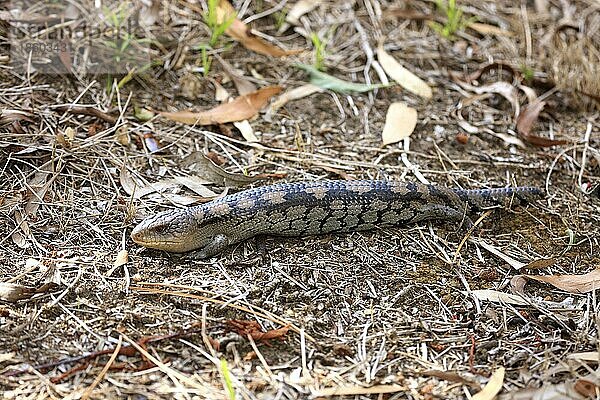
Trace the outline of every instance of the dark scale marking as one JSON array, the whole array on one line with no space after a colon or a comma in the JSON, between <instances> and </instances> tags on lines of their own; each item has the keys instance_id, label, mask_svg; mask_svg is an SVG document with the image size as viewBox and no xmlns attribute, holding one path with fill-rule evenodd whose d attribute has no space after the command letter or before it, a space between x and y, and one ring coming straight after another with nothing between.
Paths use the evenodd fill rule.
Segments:
<instances>
[{"instance_id":1,"label":"dark scale marking","mask_svg":"<svg viewBox=\"0 0 600 400\"><path fill-rule=\"evenodd\" d=\"M522 204L544 195L540 189L527 187L469 190L453 189L437 186L387 181L367 181L331 181L284 183L250 189L190 208L159 213L144 220L132 232L133 241L145 246L175 252L183 252L200 249L200 256L209 257L230 245L260 234L290 236L298 236L372 229L376 227L401 225L429 220L450 220L469 225L471 221L465 213L499 205ZM265 195L271 194L278 199L273 201ZM296 210L301 205L305 210L299 214Z\"/></svg>"}]
</instances>

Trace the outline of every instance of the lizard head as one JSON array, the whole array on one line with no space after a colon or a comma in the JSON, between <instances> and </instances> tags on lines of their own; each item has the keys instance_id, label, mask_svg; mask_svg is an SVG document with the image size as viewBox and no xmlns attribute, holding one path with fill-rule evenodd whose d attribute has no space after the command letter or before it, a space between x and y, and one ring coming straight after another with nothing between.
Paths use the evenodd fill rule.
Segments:
<instances>
[{"instance_id":1,"label":"lizard head","mask_svg":"<svg viewBox=\"0 0 600 400\"><path fill-rule=\"evenodd\" d=\"M180 210L169 210L150 216L145 219L133 229L131 236L134 242L145 247L172 252L182 253L204 247L210 242L211 238L209 234L202 234L207 230L201 229L202 225L201 210L194 213Z\"/></svg>"}]
</instances>

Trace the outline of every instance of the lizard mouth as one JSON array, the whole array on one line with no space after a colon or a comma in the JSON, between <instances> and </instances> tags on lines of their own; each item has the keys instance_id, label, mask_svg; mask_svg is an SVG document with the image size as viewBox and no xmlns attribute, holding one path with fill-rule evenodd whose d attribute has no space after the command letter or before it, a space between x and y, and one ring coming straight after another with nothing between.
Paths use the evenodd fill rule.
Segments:
<instances>
[{"instance_id":1,"label":"lizard mouth","mask_svg":"<svg viewBox=\"0 0 600 400\"><path fill-rule=\"evenodd\" d=\"M131 234L131 237L134 242L140 245L147 247L155 247L163 245L168 245L179 244L180 242L176 240L164 239L159 240L148 235L144 233L142 228L138 227L135 227Z\"/></svg>"}]
</instances>

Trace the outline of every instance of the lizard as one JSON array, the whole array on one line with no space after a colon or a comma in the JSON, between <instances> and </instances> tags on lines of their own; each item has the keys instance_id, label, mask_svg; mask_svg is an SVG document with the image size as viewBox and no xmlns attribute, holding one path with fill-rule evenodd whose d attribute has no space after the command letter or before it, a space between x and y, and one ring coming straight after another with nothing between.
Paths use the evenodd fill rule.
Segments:
<instances>
[{"instance_id":1,"label":"lizard","mask_svg":"<svg viewBox=\"0 0 600 400\"><path fill-rule=\"evenodd\" d=\"M258 187L222 197L197 206L160 212L146 218L133 229L131 236L134 242L145 247L178 253L194 251L197 258L208 258L216 255L229 246L257 235L302 236L332 233L340 233L414 224L422 221L443 220L451 221L468 228L473 225L469 213L498 205L523 204L543 196L543 190L533 187L513 187L469 190L417 183L388 180L325 180L275 184Z\"/></svg>"}]
</instances>

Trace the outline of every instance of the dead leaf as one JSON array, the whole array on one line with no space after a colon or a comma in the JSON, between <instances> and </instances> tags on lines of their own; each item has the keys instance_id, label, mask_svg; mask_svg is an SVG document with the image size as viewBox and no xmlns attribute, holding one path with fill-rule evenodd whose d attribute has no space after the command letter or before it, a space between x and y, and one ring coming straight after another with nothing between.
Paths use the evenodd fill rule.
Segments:
<instances>
[{"instance_id":1,"label":"dead leaf","mask_svg":"<svg viewBox=\"0 0 600 400\"><path fill-rule=\"evenodd\" d=\"M534 89L524 85L519 85L518 87L524 92L528 100L528 103L534 103L537 99L537 94Z\"/></svg>"},{"instance_id":2,"label":"dead leaf","mask_svg":"<svg viewBox=\"0 0 600 400\"><path fill-rule=\"evenodd\" d=\"M267 331L263 331L259 323L255 321L247 320L230 320L225 322L230 328L242 336L249 336L256 341L266 341L274 339L280 339L284 337L288 331L290 326L287 325L277 329Z\"/></svg>"},{"instance_id":3,"label":"dead leaf","mask_svg":"<svg viewBox=\"0 0 600 400\"><path fill-rule=\"evenodd\" d=\"M479 128L471 124L463 119L458 119L457 123L464 131L470 134L474 134L479 132Z\"/></svg>"},{"instance_id":4,"label":"dead leaf","mask_svg":"<svg viewBox=\"0 0 600 400\"><path fill-rule=\"evenodd\" d=\"M546 382L539 388L534 389L530 388L526 388L515 391L510 394L510 400L563 400L567 399L578 400L591 399L596 397L596 392L591 396L584 395L589 393L586 389L591 388L595 390L600 382L596 373L594 373L575 380L567 380L561 383L554 384Z\"/></svg>"},{"instance_id":5,"label":"dead leaf","mask_svg":"<svg viewBox=\"0 0 600 400\"><path fill-rule=\"evenodd\" d=\"M407 90L426 99L430 99L432 96L432 90L424 81L404 67L393 57L383 50L383 44L381 44L377 50L378 59L385 72L401 86Z\"/></svg>"},{"instance_id":6,"label":"dead leaf","mask_svg":"<svg viewBox=\"0 0 600 400\"><path fill-rule=\"evenodd\" d=\"M5 109L0 112L0 126L8 125L12 123L23 121L30 122L34 122L34 114L25 111L10 109Z\"/></svg>"},{"instance_id":7,"label":"dead leaf","mask_svg":"<svg viewBox=\"0 0 600 400\"><path fill-rule=\"evenodd\" d=\"M26 240L31 234L28 223L23 215L19 210L15 209L14 214L14 218L16 223L20 230L16 230L12 233L11 238L14 244L20 248L25 249L32 245Z\"/></svg>"},{"instance_id":8,"label":"dead leaf","mask_svg":"<svg viewBox=\"0 0 600 400\"><path fill-rule=\"evenodd\" d=\"M12 352L8 352L10 353L0 353L0 364L5 362L8 361L15 359L16 353Z\"/></svg>"},{"instance_id":9,"label":"dead leaf","mask_svg":"<svg viewBox=\"0 0 600 400\"><path fill-rule=\"evenodd\" d=\"M590 399L596 397L600 389L597 384L588 380L584 379L579 379L575 382L574 389L575 391L586 398Z\"/></svg>"},{"instance_id":10,"label":"dead leaf","mask_svg":"<svg viewBox=\"0 0 600 400\"><path fill-rule=\"evenodd\" d=\"M384 145L395 143L409 136L415 129L417 122L417 111L403 103L399 102L391 104L387 112L386 119L382 135L383 146Z\"/></svg>"},{"instance_id":11,"label":"dead leaf","mask_svg":"<svg viewBox=\"0 0 600 400\"><path fill-rule=\"evenodd\" d=\"M516 126L520 137L525 141L536 146L543 147L549 147L557 145L562 145L568 143L564 140L555 140L534 135L530 133L533 126L537 120L541 111L545 105L545 102L537 100L532 103L528 104L518 116Z\"/></svg>"},{"instance_id":12,"label":"dead leaf","mask_svg":"<svg viewBox=\"0 0 600 400\"><path fill-rule=\"evenodd\" d=\"M215 80L211 81L215 87L215 100L221 103L228 101L231 97L227 90L218 82Z\"/></svg>"},{"instance_id":13,"label":"dead leaf","mask_svg":"<svg viewBox=\"0 0 600 400\"><path fill-rule=\"evenodd\" d=\"M221 65L229 78L233 81L234 85L235 85L239 95L243 95L251 93L257 90L256 86L242 75L235 70L231 65L215 53L214 56Z\"/></svg>"},{"instance_id":14,"label":"dead leaf","mask_svg":"<svg viewBox=\"0 0 600 400\"><path fill-rule=\"evenodd\" d=\"M504 36L511 37L515 35L510 31L500 28L496 26L482 23L472 22L468 24L468 27L474 30L483 35L489 35Z\"/></svg>"},{"instance_id":15,"label":"dead leaf","mask_svg":"<svg viewBox=\"0 0 600 400\"><path fill-rule=\"evenodd\" d=\"M227 34L235 40L239 42L245 47L260 54L276 57L280 57L297 54L304 50L284 50L272 44L265 41L251 32L247 25L237 18L235 18L226 31ZM224 23L238 14L231 4L226 0L221 0L218 6L218 23Z\"/></svg>"},{"instance_id":16,"label":"dead leaf","mask_svg":"<svg viewBox=\"0 0 600 400\"><path fill-rule=\"evenodd\" d=\"M209 110L201 112L184 111L176 112L160 112L162 116L169 119L187 124L208 125L218 124L245 120L254 117L270 98L281 91L281 87L277 86L270 86L248 94L237 97L232 101Z\"/></svg>"},{"instance_id":17,"label":"dead leaf","mask_svg":"<svg viewBox=\"0 0 600 400\"><path fill-rule=\"evenodd\" d=\"M19 300L31 298L35 293L35 288L12 283L0 282L0 300L11 302L15 302Z\"/></svg>"},{"instance_id":18,"label":"dead leaf","mask_svg":"<svg viewBox=\"0 0 600 400\"><path fill-rule=\"evenodd\" d=\"M319 5L320 0L298 0L292 7L289 11L286 16L286 22L293 25L298 25L300 17L305 14L311 11Z\"/></svg>"},{"instance_id":19,"label":"dead leaf","mask_svg":"<svg viewBox=\"0 0 600 400\"><path fill-rule=\"evenodd\" d=\"M600 267L585 274L577 275L572 275L568 274L562 275L549 275L545 276L525 275L524 276L530 279L548 283L558 288L571 293L588 293L600 288Z\"/></svg>"},{"instance_id":20,"label":"dead leaf","mask_svg":"<svg viewBox=\"0 0 600 400\"><path fill-rule=\"evenodd\" d=\"M23 285L5 282L0 282L0 300L5 301L11 302L15 302L19 300L27 299L31 298L34 294L39 293L43 293L53 289L58 285L52 282L46 282L37 288L25 286Z\"/></svg>"},{"instance_id":21,"label":"dead leaf","mask_svg":"<svg viewBox=\"0 0 600 400\"><path fill-rule=\"evenodd\" d=\"M539 259L531 261L531 262L524 266L524 268L529 269L540 269L548 267L553 265L557 261L553 258L550 258L546 259Z\"/></svg>"},{"instance_id":22,"label":"dead leaf","mask_svg":"<svg viewBox=\"0 0 600 400\"><path fill-rule=\"evenodd\" d=\"M518 91L514 86L507 82L501 81L492 84L479 87L474 87L473 91L478 94L487 93L494 93L499 94L511 103L512 107L514 111L515 115L519 115L520 107L518 96Z\"/></svg>"},{"instance_id":23,"label":"dead leaf","mask_svg":"<svg viewBox=\"0 0 600 400\"><path fill-rule=\"evenodd\" d=\"M27 248L30 244L26 239L31 237L31 233L28 224L28 218L36 216L39 206L44 202L44 198L63 166L57 167L59 171L53 171L56 166L53 162L48 162L41 167L32 178L27 181L28 190L26 195L28 200L24 206L22 214L17 208L14 212L14 218L21 231L12 232L11 238L15 244L21 248Z\"/></svg>"},{"instance_id":24,"label":"dead leaf","mask_svg":"<svg viewBox=\"0 0 600 400\"><path fill-rule=\"evenodd\" d=\"M235 127L239 130L242 135L247 142L252 143L259 142L259 140L254 133L253 129L248 120L244 120L244 121L235 122L233 123Z\"/></svg>"},{"instance_id":25,"label":"dead leaf","mask_svg":"<svg viewBox=\"0 0 600 400\"><path fill-rule=\"evenodd\" d=\"M600 362L600 353L597 351L591 351L593 352L588 352L572 353L567 355L567 359L570 360L576 360L582 362L596 362L596 363Z\"/></svg>"},{"instance_id":26,"label":"dead leaf","mask_svg":"<svg viewBox=\"0 0 600 400\"><path fill-rule=\"evenodd\" d=\"M546 103L539 100L535 102L527 105L523 110L519 116L517 120L517 130L521 136L526 137L530 135L531 129L534 123L537 121L539 114L545 105Z\"/></svg>"},{"instance_id":27,"label":"dead leaf","mask_svg":"<svg viewBox=\"0 0 600 400\"><path fill-rule=\"evenodd\" d=\"M421 373L424 376L430 377L434 377L452 382L457 382L462 384L467 385L477 390L481 390L481 386L477 383L462 376L455 372L448 371L434 370L428 370Z\"/></svg>"},{"instance_id":28,"label":"dead leaf","mask_svg":"<svg viewBox=\"0 0 600 400\"><path fill-rule=\"evenodd\" d=\"M118 253L113 265L115 267L119 267L128 263L128 251L124 249L123 249L118 252Z\"/></svg>"},{"instance_id":29,"label":"dead leaf","mask_svg":"<svg viewBox=\"0 0 600 400\"><path fill-rule=\"evenodd\" d=\"M488 301L502 303L517 305L528 305L529 303L519 296L505 293L489 289L483 289L479 290L473 290L468 292L474 295L478 299L484 301Z\"/></svg>"},{"instance_id":30,"label":"dead leaf","mask_svg":"<svg viewBox=\"0 0 600 400\"><path fill-rule=\"evenodd\" d=\"M232 187L243 186L261 179L263 179L263 175L253 176L249 176L241 174L231 173L226 171L216 164L204 154L201 152L195 152L186 157L183 164L187 166L194 164L198 164L195 168L198 175L207 180L218 185Z\"/></svg>"},{"instance_id":31,"label":"dead leaf","mask_svg":"<svg viewBox=\"0 0 600 400\"><path fill-rule=\"evenodd\" d=\"M175 181L191 190L198 195L203 197L212 199L217 197L217 194L203 185L212 183L211 182L196 176L175 176Z\"/></svg>"},{"instance_id":32,"label":"dead leaf","mask_svg":"<svg viewBox=\"0 0 600 400\"><path fill-rule=\"evenodd\" d=\"M269 108L269 114L273 113L290 101L299 99L310 95L318 92L322 92L325 90L320 87L313 84L306 84L299 87L292 89L288 90L283 93L276 99L272 102Z\"/></svg>"},{"instance_id":33,"label":"dead leaf","mask_svg":"<svg viewBox=\"0 0 600 400\"><path fill-rule=\"evenodd\" d=\"M400 392L405 392L410 389L408 387L396 384L387 384L383 385L377 385L366 387L357 385L347 386L340 386L326 387L312 392L312 398L331 397L336 396L337 399L340 396L351 396L376 394L380 394L378 395Z\"/></svg>"},{"instance_id":34,"label":"dead leaf","mask_svg":"<svg viewBox=\"0 0 600 400\"><path fill-rule=\"evenodd\" d=\"M502 389L505 373L505 367L499 367L492 375L490 379L483 389L479 392L472 396L472 400L495 400L496 396Z\"/></svg>"},{"instance_id":35,"label":"dead leaf","mask_svg":"<svg viewBox=\"0 0 600 400\"><path fill-rule=\"evenodd\" d=\"M490 252L503 260L516 270L520 269L527 265L527 264L516 260L509 256L503 253L499 250L493 246L488 244L483 241L479 241L476 243Z\"/></svg>"}]
</instances>

